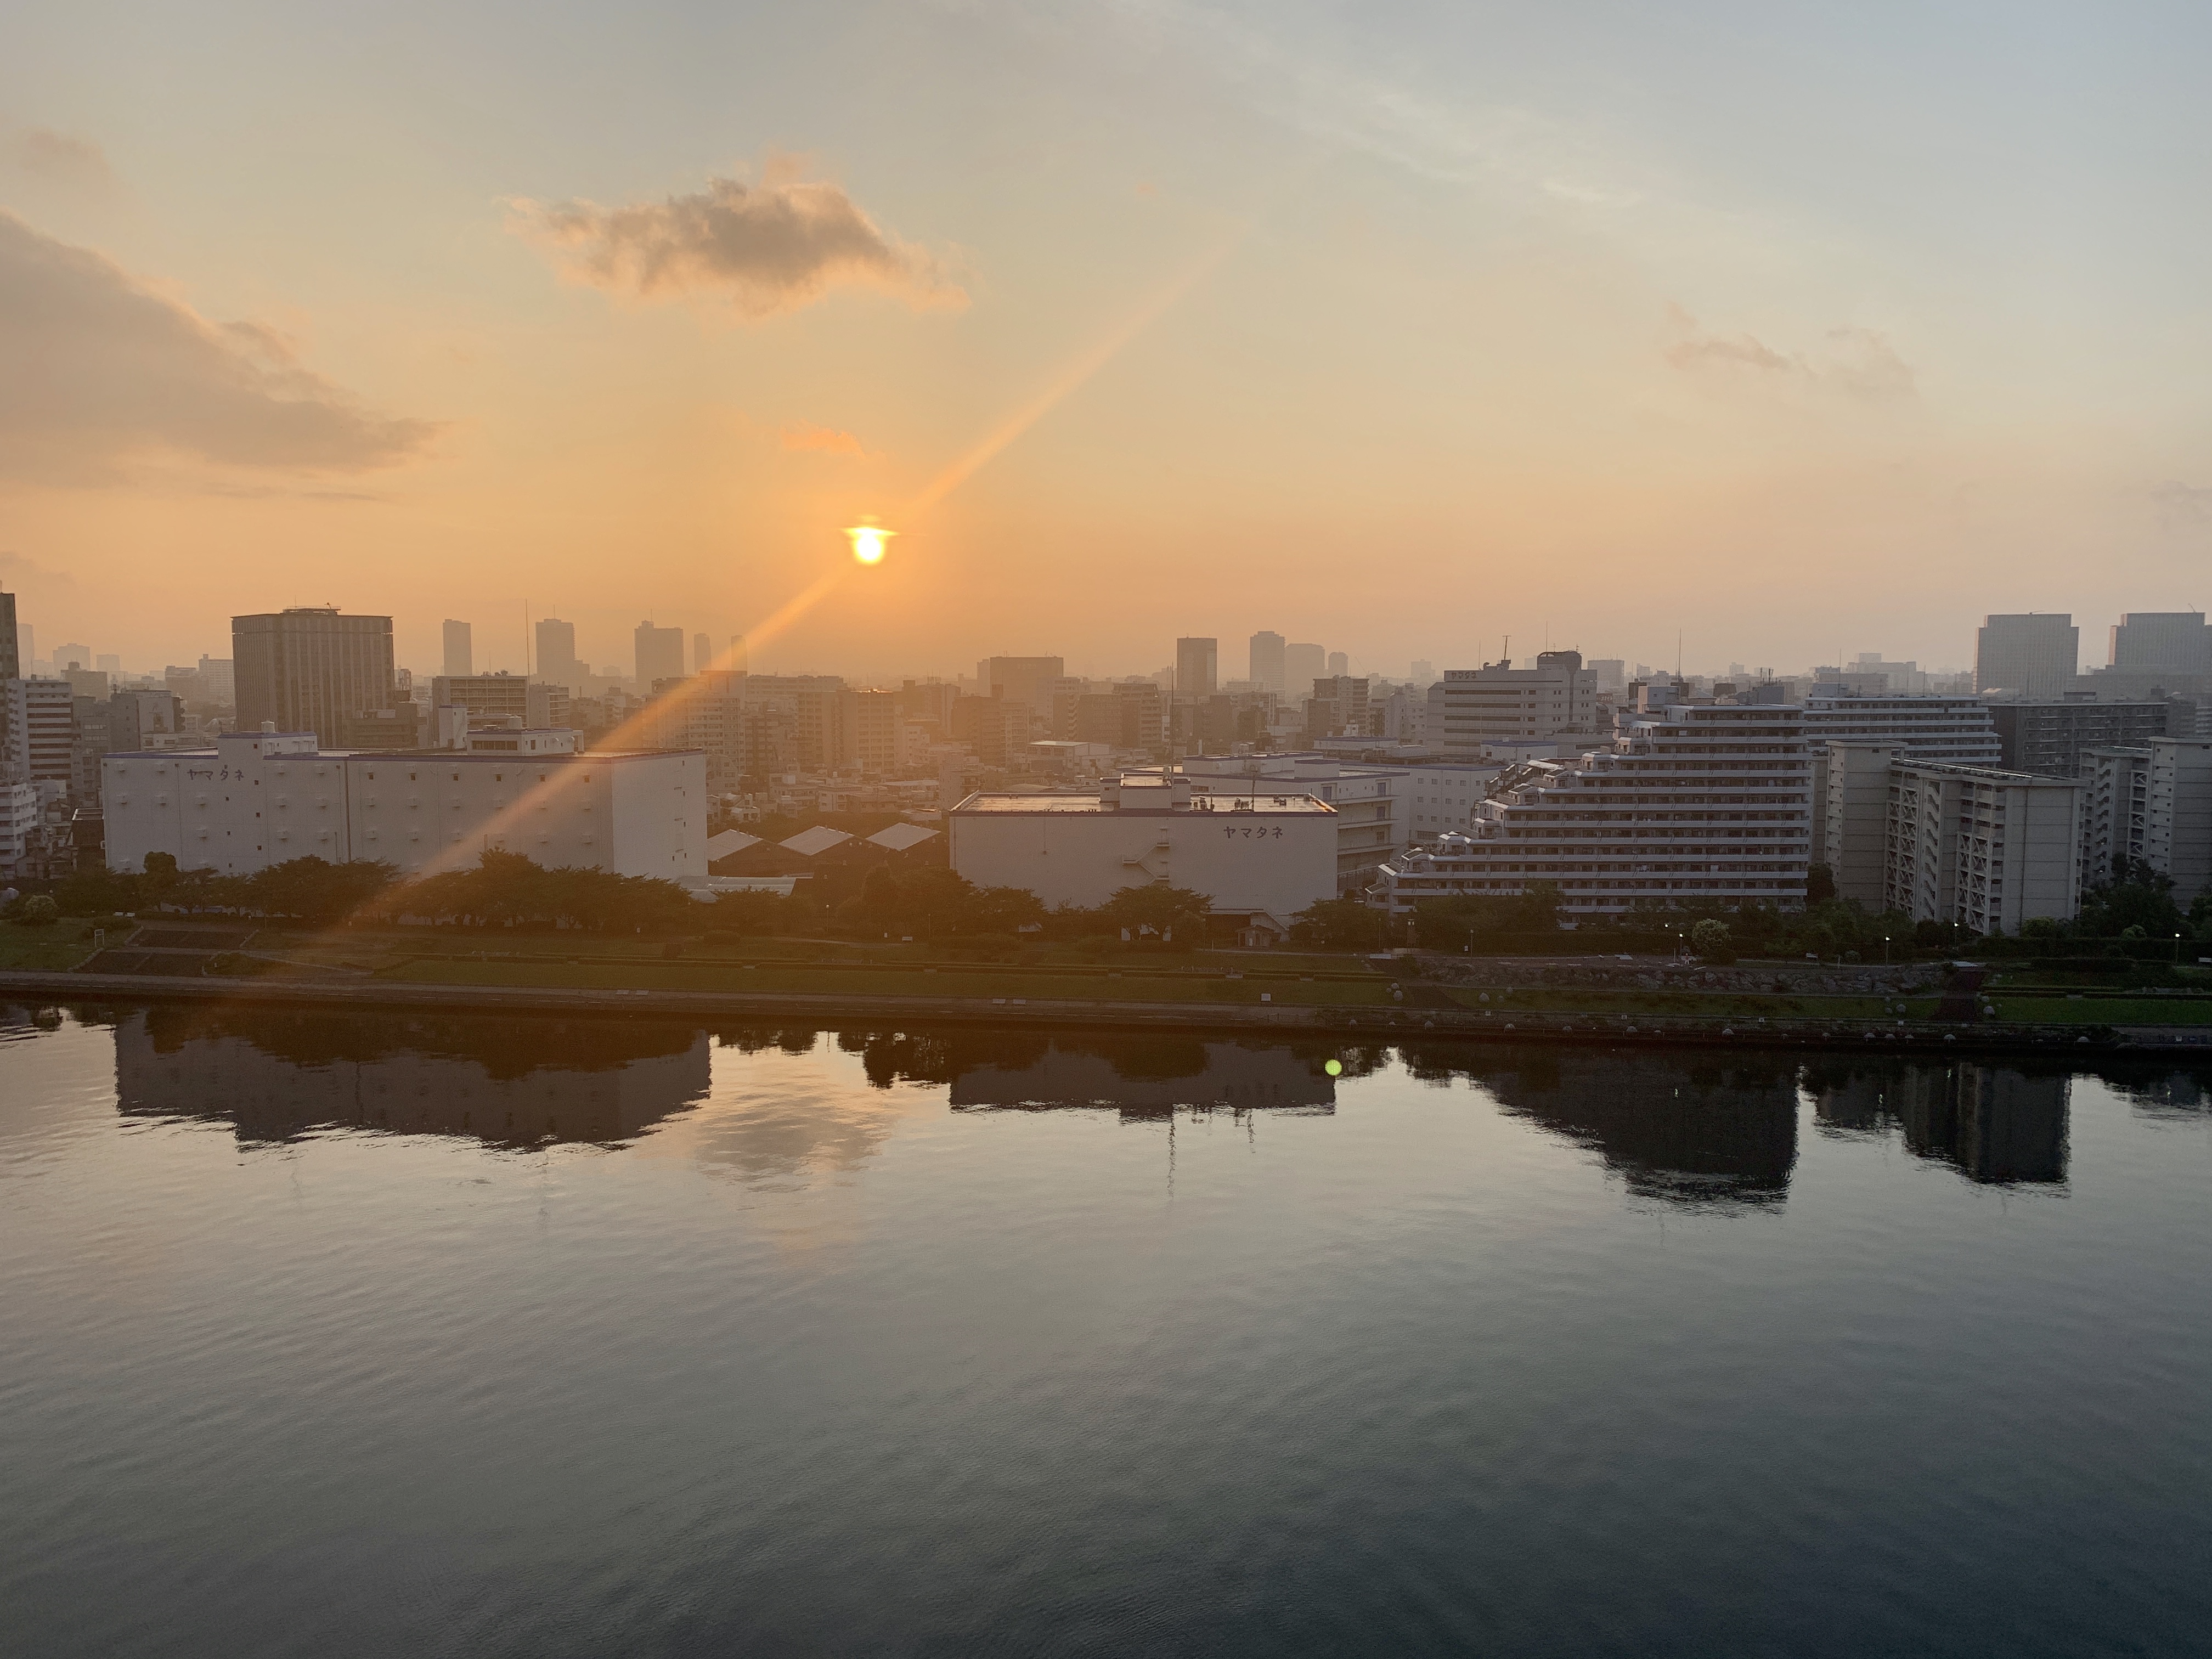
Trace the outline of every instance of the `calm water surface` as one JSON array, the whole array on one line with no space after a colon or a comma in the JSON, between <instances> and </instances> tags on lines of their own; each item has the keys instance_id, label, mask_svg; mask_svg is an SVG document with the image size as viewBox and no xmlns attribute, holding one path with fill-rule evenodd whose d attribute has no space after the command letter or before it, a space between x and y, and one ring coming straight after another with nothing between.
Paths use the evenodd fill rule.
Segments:
<instances>
[{"instance_id":1,"label":"calm water surface","mask_svg":"<svg viewBox=\"0 0 2212 1659\"><path fill-rule=\"evenodd\" d=\"M2204 1655L2212 1634L2212 1077L1879 1061L1450 1047L1391 1050L537 1022L0 1010L0 1650L33 1656L1285 1653Z\"/></svg>"}]
</instances>

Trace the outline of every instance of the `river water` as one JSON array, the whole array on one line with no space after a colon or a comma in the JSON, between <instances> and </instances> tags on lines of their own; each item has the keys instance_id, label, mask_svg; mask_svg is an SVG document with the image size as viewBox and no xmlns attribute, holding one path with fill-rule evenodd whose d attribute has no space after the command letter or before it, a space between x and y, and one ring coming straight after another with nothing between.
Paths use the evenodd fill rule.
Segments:
<instances>
[{"instance_id":1,"label":"river water","mask_svg":"<svg viewBox=\"0 0 2212 1659\"><path fill-rule=\"evenodd\" d=\"M0 1009L0 1651L31 1656L869 1654L2203 1655L2212 1634L2212 1075L2172 1072L1468 1045L1373 1049L953 1032L824 1033L539 1020Z\"/></svg>"}]
</instances>

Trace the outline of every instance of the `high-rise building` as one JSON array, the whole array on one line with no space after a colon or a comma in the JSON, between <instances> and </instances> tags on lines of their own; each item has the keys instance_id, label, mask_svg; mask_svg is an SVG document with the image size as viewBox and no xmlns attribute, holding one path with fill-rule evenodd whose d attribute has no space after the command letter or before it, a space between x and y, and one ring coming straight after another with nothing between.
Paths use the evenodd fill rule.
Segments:
<instances>
[{"instance_id":1,"label":"high-rise building","mask_svg":"<svg viewBox=\"0 0 2212 1659\"><path fill-rule=\"evenodd\" d=\"M1340 651L1328 653L1327 658L1326 676L1333 678L1343 678L1349 674L1348 653Z\"/></svg>"},{"instance_id":2,"label":"high-rise building","mask_svg":"<svg viewBox=\"0 0 2212 1659\"><path fill-rule=\"evenodd\" d=\"M18 676L28 674L38 658L35 641L35 629L33 624L18 621L15 625L16 659Z\"/></svg>"},{"instance_id":3,"label":"high-rise building","mask_svg":"<svg viewBox=\"0 0 2212 1659\"><path fill-rule=\"evenodd\" d=\"M345 741L349 720L359 714L392 708L395 697L392 623L390 617L341 615L335 607L302 607L232 618L237 723L240 729L257 732L268 721L279 733L313 732L325 746L337 747Z\"/></svg>"},{"instance_id":4,"label":"high-rise building","mask_svg":"<svg viewBox=\"0 0 2212 1659\"><path fill-rule=\"evenodd\" d=\"M1316 679L1323 678L1328 674L1326 649L1319 644L1292 642L1285 646L1284 655L1286 689L1300 692Z\"/></svg>"},{"instance_id":5,"label":"high-rise building","mask_svg":"<svg viewBox=\"0 0 2212 1659\"><path fill-rule=\"evenodd\" d=\"M1218 689L1218 640L1213 638L1185 637L1177 639L1176 651L1176 695L1186 698L1200 698L1212 696Z\"/></svg>"},{"instance_id":6,"label":"high-rise building","mask_svg":"<svg viewBox=\"0 0 2212 1659\"><path fill-rule=\"evenodd\" d=\"M23 783L53 783L67 790L73 785L76 724L74 701L68 683L59 679L18 677L0 686L5 702L0 708L0 779Z\"/></svg>"},{"instance_id":7,"label":"high-rise building","mask_svg":"<svg viewBox=\"0 0 2212 1659\"><path fill-rule=\"evenodd\" d=\"M2208 629L2205 614L2200 611L2169 613L2128 613L2110 631L2109 666L2117 669L2189 678L2212 674L2212 629Z\"/></svg>"},{"instance_id":8,"label":"high-rise building","mask_svg":"<svg viewBox=\"0 0 2212 1659\"><path fill-rule=\"evenodd\" d=\"M1447 835L1382 866L1373 896L1377 905L1402 914L1424 899L1461 894L1509 896L1545 882L1558 889L1563 910L1571 915L1621 914L1640 902L1763 904L1787 911L1802 908L1810 845L1809 768L1800 708L1780 705L1672 704L1647 687L1644 709L1624 713L1610 746L1577 757L1527 761L1505 768L1476 809L1467 836Z\"/></svg>"},{"instance_id":9,"label":"high-rise building","mask_svg":"<svg viewBox=\"0 0 2212 1659\"><path fill-rule=\"evenodd\" d=\"M0 590L0 683L21 677L24 660L19 652L19 638L15 595Z\"/></svg>"},{"instance_id":10,"label":"high-rise building","mask_svg":"<svg viewBox=\"0 0 2212 1659\"><path fill-rule=\"evenodd\" d=\"M693 672L703 672L715 666L714 655L709 635L703 632L694 633L692 643L693 650Z\"/></svg>"},{"instance_id":11,"label":"high-rise building","mask_svg":"<svg viewBox=\"0 0 2212 1659\"><path fill-rule=\"evenodd\" d=\"M1990 614L1978 632L1974 688L1978 694L2004 691L2030 697L2055 697L2072 688L2079 665L2079 632L2069 614L2057 613Z\"/></svg>"},{"instance_id":12,"label":"high-rise building","mask_svg":"<svg viewBox=\"0 0 2212 1659\"><path fill-rule=\"evenodd\" d=\"M1312 683L1312 694L1305 706L1305 732L1308 742L1339 735L1370 736L1370 684L1364 678L1340 675L1322 677Z\"/></svg>"},{"instance_id":13,"label":"high-rise building","mask_svg":"<svg viewBox=\"0 0 2212 1659\"><path fill-rule=\"evenodd\" d=\"M1585 665L1595 677L1595 687L1600 693L1617 693L1626 690L1627 684L1625 659L1589 659Z\"/></svg>"},{"instance_id":14,"label":"high-rise building","mask_svg":"<svg viewBox=\"0 0 2212 1659\"><path fill-rule=\"evenodd\" d=\"M684 631L679 628L662 628L645 620L635 630L635 672L639 692L649 693L657 682L678 680L685 677Z\"/></svg>"},{"instance_id":15,"label":"high-rise building","mask_svg":"<svg viewBox=\"0 0 2212 1659\"><path fill-rule=\"evenodd\" d=\"M2015 933L2027 920L2070 920L2077 908L2084 787L2078 779L2040 776L2000 769L1919 762L1896 756L1888 769L1883 906L1922 919L1963 925L1976 933Z\"/></svg>"},{"instance_id":16,"label":"high-rise building","mask_svg":"<svg viewBox=\"0 0 2212 1659\"><path fill-rule=\"evenodd\" d=\"M2100 702L2085 696L2049 701L1999 701L1990 705L1991 719L2000 741L2002 764L2009 769L2047 776L2071 778L2081 775L2082 757L2090 750L2102 746L2139 744L2166 734L2172 709L2166 701Z\"/></svg>"},{"instance_id":17,"label":"high-rise building","mask_svg":"<svg viewBox=\"0 0 2212 1659\"><path fill-rule=\"evenodd\" d=\"M91 647L80 643L64 643L55 648L52 665L58 673L73 668L82 670L91 669L93 660Z\"/></svg>"},{"instance_id":18,"label":"high-rise building","mask_svg":"<svg viewBox=\"0 0 2212 1659\"><path fill-rule=\"evenodd\" d=\"M537 678L566 688L573 693L580 690L589 670L576 656L574 624L551 617L538 620L534 628Z\"/></svg>"},{"instance_id":19,"label":"high-rise building","mask_svg":"<svg viewBox=\"0 0 2212 1659\"><path fill-rule=\"evenodd\" d=\"M199 658L198 668L201 694L207 702L216 707L235 708L237 696L234 659L213 659L204 653Z\"/></svg>"},{"instance_id":20,"label":"high-rise building","mask_svg":"<svg viewBox=\"0 0 2212 1659\"><path fill-rule=\"evenodd\" d=\"M1416 685L1424 686L1434 681L1437 677L1432 662L1426 659L1414 659L1410 665L1410 681Z\"/></svg>"},{"instance_id":21,"label":"high-rise building","mask_svg":"<svg viewBox=\"0 0 2212 1659\"><path fill-rule=\"evenodd\" d=\"M1251 636L1249 644L1249 678L1260 689L1280 695L1285 693L1290 684L1286 672L1285 642L1283 636L1272 631L1262 630Z\"/></svg>"},{"instance_id":22,"label":"high-rise building","mask_svg":"<svg viewBox=\"0 0 2212 1659\"><path fill-rule=\"evenodd\" d=\"M1019 704L1037 719L1048 720L1051 713L1050 683L1065 678L1064 659L1056 656L994 657L978 662L976 678L984 695L1000 696L1011 703Z\"/></svg>"},{"instance_id":23,"label":"high-rise building","mask_svg":"<svg viewBox=\"0 0 2212 1659\"><path fill-rule=\"evenodd\" d=\"M443 622L442 674L453 678L465 678L473 674L472 627L468 622L448 619Z\"/></svg>"},{"instance_id":24,"label":"high-rise building","mask_svg":"<svg viewBox=\"0 0 2212 1659\"><path fill-rule=\"evenodd\" d=\"M1596 676L1574 651L1540 653L1534 667L1516 669L1509 659L1474 670L1447 670L1442 681L1431 688L1431 713L1442 710L1427 738L1450 759L1469 761L1479 758L1485 744L1515 740L1542 739L1563 733L1587 732L1595 736Z\"/></svg>"},{"instance_id":25,"label":"high-rise building","mask_svg":"<svg viewBox=\"0 0 2212 1659\"><path fill-rule=\"evenodd\" d=\"M749 653L745 635L741 634L732 636L729 661L726 665L728 672L742 674L749 672Z\"/></svg>"}]
</instances>

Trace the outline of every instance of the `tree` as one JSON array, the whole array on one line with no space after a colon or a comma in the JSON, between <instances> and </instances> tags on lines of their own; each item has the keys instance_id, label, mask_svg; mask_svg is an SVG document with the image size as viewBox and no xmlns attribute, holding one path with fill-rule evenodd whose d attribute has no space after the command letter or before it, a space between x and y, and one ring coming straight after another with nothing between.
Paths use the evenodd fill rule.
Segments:
<instances>
[{"instance_id":1,"label":"tree","mask_svg":"<svg viewBox=\"0 0 2212 1659\"><path fill-rule=\"evenodd\" d=\"M1209 896L1194 890L1178 888L1163 881L1123 887L1097 909L1097 917L1110 930L1127 930L1133 941L1150 932L1164 940L1172 939L1178 927L1183 929L1187 941L1201 930L1212 906Z\"/></svg>"},{"instance_id":2,"label":"tree","mask_svg":"<svg viewBox=\"0 0 2212 1659\"><path fill-rule=\"evenodd\" d=\"M1332 898L1316 902L1292 917L1291 937L1295 942L1330 950L1371 950L1385 944L1385 914L1358 898Z\"/></svg>"},{"instance_id":3,"label":"tree","mask_svg":"<svg viewBox=\"0 0 2212 1659\"><path fill-rule=\"evenodd\" d=\"M53 925L61 916L60 908L52 896L46 894L22 895L11 902L6 911L7 919L24 927L40 927Z\"/></svg>"},{"instance_id":4,"label":"tree","mask_svg":"<svg viewBox=\"0 0 2212 1659\"><path fill-rule=\"evenodd\" d=\"M1826 864L1813 864L1808 870L1806 902L1809 908L1836 900L1838 890L1832 867Z\"/></svg>"},{"instance_id":5,"label":"tree","mask_svg":"<svg viewBox=\"0 0 2212 1659\"><path fill-rule=\"evenodd\" d=\"M1692 949L1704 961L1717 963L1733 962L1735 958L1732 937L1728 924L1715 917L1707 917L1697 921L1691 929L1689 938Z\"/></svg>"}]
</instances>

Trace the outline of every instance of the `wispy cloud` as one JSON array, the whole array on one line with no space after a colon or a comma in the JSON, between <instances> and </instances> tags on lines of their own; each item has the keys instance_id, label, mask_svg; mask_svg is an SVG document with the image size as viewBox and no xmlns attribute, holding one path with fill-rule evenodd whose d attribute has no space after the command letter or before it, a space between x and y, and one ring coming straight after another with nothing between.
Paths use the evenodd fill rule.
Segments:
<instances>
[{"instance_id":1,"label":"wispy cloud","mask_svg":"<svg viewBox=\"0 0 2212 1659\"><path fill-rule=\"evenodd\" d=\"M2154 487L2149 493L2162 528L2171 532L2193 531L2212 523L2212 488L2189 485L2177 481L2170 481Z\"/></svg>"},{"instance_id":2,"label":"wispy cloud","mask_svg":"<svg viewBox=\"0 0 2212 1659\"><path fill-rule=\"evenodd\" d=\"M1862 328L1841 327L1828 331L1821 348L1811 353L1782 352L1748 333L1728 336L1707 332L1677 307L1669 313L1675 338L1666 349L1666 361L1680 372L1710 380L1818 387L1872 401L1908 398L1916 394L1914 372L1882 333Z\"/></svg>"},{"instance_id":3,"label":"wispy cloud","mask_svg":"<svg viewBox=\"0 0 2212 1659\"><path fill-rule=\"evenodd\" d=\"M118 188L119 182L101 147L94 142L33 125L0 136L0 155L15 170L46 182L97 194L108 194Z\"/></svg>"},{"instance_id":4,"label":"wispy cloud","mask_svg":"<svg viewBox=\"0 0 2212 1659\"><path fill-rule=\"evenodd\" d=\"M830 453L866 458L869 453L854 434L801 421L785 425L780 434L781 447L786 452Z\"/></svg>"},{"instance_id":5,"label":"wispy cloud","mask_svg":"<svg viewBox=\"0 0 2212 1659\"><path fill-rule=\"evenodd\" d=\"M547 251L570 279L635 299L706 298L721 301L743 317L759 318L803 307L836 286L875 287L918 307L963 305L966 297L944 258L882 228L836 183L805 178L799 157L771 155L760 184L714 177L702 191L657 202L607 208L587 201L513 202L513 228Z\"/></svg>"},{"instance_id":6,"label":"wispy cloud","mask_svg":"<svg viewBox=\"0 0 2212 1659\"><path fill-rule=\"evenodd\" d=\"M215 324L146 286L98 252L61 243L0 210L0 477L50 484L108 482L126 473L135 461L179 459L232 467L296 471L356 471L403 462L420 453L437 428L431 422L382 416L301 364L289 342L255 323Z\"/></svg>"}]
</instances>

